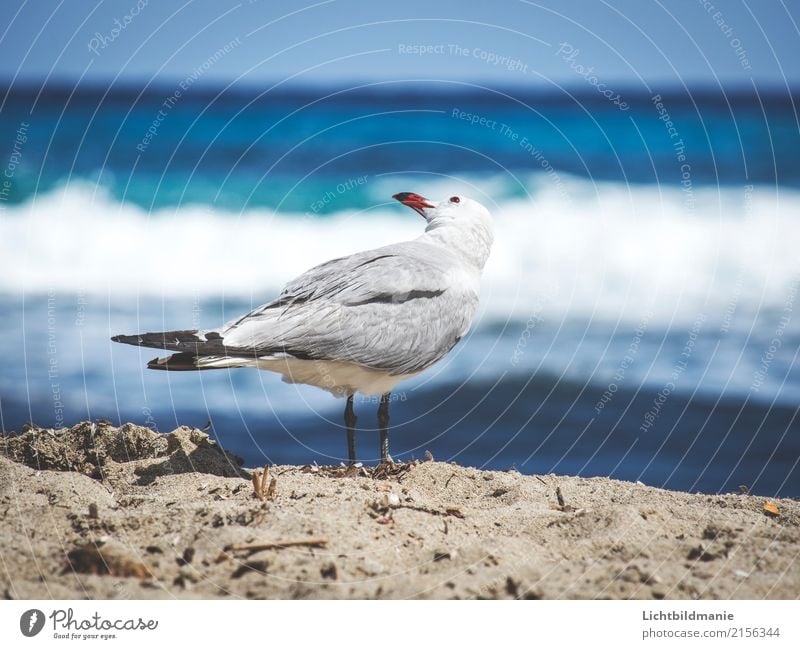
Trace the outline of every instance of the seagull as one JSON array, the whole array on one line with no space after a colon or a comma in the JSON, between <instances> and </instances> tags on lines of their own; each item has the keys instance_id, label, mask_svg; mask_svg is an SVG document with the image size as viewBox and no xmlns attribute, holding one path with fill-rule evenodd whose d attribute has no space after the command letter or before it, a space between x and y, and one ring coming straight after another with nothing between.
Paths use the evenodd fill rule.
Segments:
<instances>
[{"instance_id":1,"label":"seagull","mask_svg":"<svg viewBox=\"0 0 800 649\"><path fill-rule=\"evenodd\" d=\"M470 329L479 301L480 278L494 239L490 212L475 200L457 195L435 203L415 193L401 192L392 197L420 214L427 223L424 233L414 239L328 261L310 269L289 283L276 299L213 330L186 330L113 336L114 342L177 352L148 362L147 368L168 371L188 371L248 367L278 372L285 382L312 385L346 399L344 417L350 466L356 463L354 393L380 398L377 414L379 428L381 464L391 462L388 446L390 396L396 384L419 374L443 358Z\"/></svg>"}]
</instances>

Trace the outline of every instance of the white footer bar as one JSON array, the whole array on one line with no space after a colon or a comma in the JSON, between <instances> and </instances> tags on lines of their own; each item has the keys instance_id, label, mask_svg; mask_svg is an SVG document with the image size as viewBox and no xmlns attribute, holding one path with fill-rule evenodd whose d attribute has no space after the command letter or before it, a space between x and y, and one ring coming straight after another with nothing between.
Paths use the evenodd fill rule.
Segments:
<instances>
[{"instance_id":1,"label":"white footer bar","mask_svg":"<svg viewBox=\"0 0 800 649\"><path fill-rule=\"evenodd\" d=\"M510 646L553 647L576 646L598 647L669 646L680 643L682 647L800 647L800 602L792 601L681 602L608 601L445 601L165 601L0 601L0 647L96 646L140 648L190 642L206 648L210 642L251 641L258 647L315 647L352 649L366 642L381 649L463 645L488 647L508 642Z\"/></svg>"}]
</instances>

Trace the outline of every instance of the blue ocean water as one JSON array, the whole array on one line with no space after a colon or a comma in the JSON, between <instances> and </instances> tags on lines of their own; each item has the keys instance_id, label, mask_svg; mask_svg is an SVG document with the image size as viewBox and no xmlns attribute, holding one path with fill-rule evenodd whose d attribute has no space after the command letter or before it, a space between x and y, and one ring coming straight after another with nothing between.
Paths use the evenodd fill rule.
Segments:
<instances>
[{"instance_id":1,"label":"blue ocean water","mask_svg":"<svg viewBox=\"0 0 800 649\"><path fill-rule=\"evenodd\" d=\"M360 88L199 88L176 94L179 88L18 88L4 91L0 113L4 182L0 190L0 341L0 424L9 431L25 424L67 425L86 418L137 421L167 432L179 424L202 426L210 419L219 442L250 463L339 461L345 452L341 402L315 389L283 384L277 376L250 370L170 374L143 369L156 352L115 345L108 338L117 333L214 326L273 297L292 276L327 258L417 235L423 222L389 197L402 190L438 198L461 192L485 203L496 217L496 242L484 275L481 314L472 332L441 364L399 387L392 404L394 458L433 456L481 467L617 477L672 488L717 492L748 485L754 493L800 496L800 328L795 311L800 280L800 133L796 96L769 90L626 92L627 111L589 91L497 90L452 83L382 83ZM374 399L358 399L360 457L374 461L378 452Z\"/></svg>"}]
</instances>

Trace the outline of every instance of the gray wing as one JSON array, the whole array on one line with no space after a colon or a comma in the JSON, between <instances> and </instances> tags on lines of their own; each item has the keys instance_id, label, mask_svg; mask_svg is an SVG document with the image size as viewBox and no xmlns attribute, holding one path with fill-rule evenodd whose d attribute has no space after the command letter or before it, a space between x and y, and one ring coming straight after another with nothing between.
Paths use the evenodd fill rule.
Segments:
<instances>
[{"instance_id":1,"label":"gray wing","mask_svg":"<svg viewBox=\"0 0 800 649\"><path fill-rule=\"evenodd\" d=\"M333 260L311 269L290 283L277 299L228 324L219 332L227 349L245 349L249 355L267 356L287 354L298 358L347 361L396 374L419 372L443 357L469 328L478 300L475 290L465 288L458 262L446 251L432 245L412 241Z\"/></svg>"}]
</instances>

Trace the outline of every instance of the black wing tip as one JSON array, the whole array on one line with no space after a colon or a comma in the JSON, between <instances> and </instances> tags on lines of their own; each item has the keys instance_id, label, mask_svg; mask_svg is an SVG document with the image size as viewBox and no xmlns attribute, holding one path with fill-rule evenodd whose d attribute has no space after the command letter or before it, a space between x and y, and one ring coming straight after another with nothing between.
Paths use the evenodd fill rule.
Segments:
<instances>
[{"instance_id":1,"label":"black wing tip","mask_svg":"<svg viewBox=\"0 0 800 649\"><path fill-rule=\"evenodd\" d=\"M146 367L149 369L165 371L196 369L195 367L188 367L184 364L178 363L175 362L174 356L180 356L180 354L176 354L168 357L158 357L154 358L148 362Z\"/></svg>"},{"instance_id":2,"label":"black wing tip","mask_svg":"<svg viewBox=\"0 0 800 649\"><path fill-rule=\"evenodd\" d=\"M168 358L161 358L157 357L150 360L147 364L147 369L165 370L169 370L170 369L167 365Z\"/></svg>"},{"instance_id":3,"label":"black wing tip","mask_svg":"<svg viewBox=\"0 0 800 649\"><path fill-rule=\"evenodd\" d=\"M174 349L173 345L188 344L198 344L212 340L222 340L221 335L215 332L209 339L203 340L198 337L199 330L193 329L191 330L181 330L162 332L144 333L133 335L116 335L111 337L111 341L121 343L142 346L169 349Z\"/></svg>"},{"instance_id":4,"label":"black wing tip","mask_svg":"<svg viewBox=\"0 0 800 649\"><path fill-rule=\"evenodd\" d=\"M205 369L217 369L215 368L208 368L198 367L196 363L198 357L194 354L186 352L179 352L166 357L158 357L153 359L147 363L147 368L150 369L165 371L195 371Z\"/></svg>"},{"instance_id":5,"label":"black wing tip","mask_svg":"<svg viewBox=\"0 0 800 649\"><path fill-rule=\"evenodd\" d=\"M132 344L139 344L141 341L141 337L136 335L133 336L129 335L116 335L111 337L111 341L119 343Z\"/></svg>"}]
</instances>

